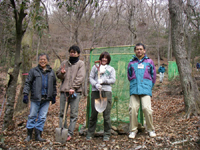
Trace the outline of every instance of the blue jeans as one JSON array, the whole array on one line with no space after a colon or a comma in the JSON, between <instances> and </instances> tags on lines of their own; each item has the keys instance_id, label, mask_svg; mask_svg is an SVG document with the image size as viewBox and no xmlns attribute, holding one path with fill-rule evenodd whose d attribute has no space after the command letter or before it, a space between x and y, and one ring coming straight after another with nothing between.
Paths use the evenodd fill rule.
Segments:
<instances>
[{"instance_id":1,"label":"blue jeans","mask_svg":"<svg viewBox=\"0 0 200 150\"><path fill-rule=\"evenodd\" d=\"M29 114L27 123L26 128L30 129L35 128L41 131L43 131L44 124L46 120L46 118L48 111L50 101L44 101L40 102L40 101L35 102L31 101L30 114ZM37 118L37 122L36 120Z\"/></svg>"}]
</instances>

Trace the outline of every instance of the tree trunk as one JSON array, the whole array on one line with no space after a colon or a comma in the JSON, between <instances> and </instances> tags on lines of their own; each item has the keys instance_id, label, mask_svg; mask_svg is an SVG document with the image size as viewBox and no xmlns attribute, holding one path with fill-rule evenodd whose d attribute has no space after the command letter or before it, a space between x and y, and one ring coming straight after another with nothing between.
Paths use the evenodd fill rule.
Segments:
<instances>
[{"instance_id":1,"label":"tree trunk","mask_svg":"<svg viewBox=\"0 0 200 150\"><path fill-rule=\"evenodd\" d=\"M31 52L32 50L33 36L34 32L33 27L36 22L35 17L36 17L36 13L39 9L40 5L40 0L36 0L34 1L35 5L34 9L35 14L28 26L28 28L22 40L22 73L27 73L28 73L32 66L32 63L31 58L34 57ZM23 90L25 82L27 75L25 74L23 75L22 76L22 81L20 90L17 102L15 109L15 115L19 112L23 110L25 107L26 109L28 105L24 104L22 100L23 98ZM38 58L36 56L36 63ZM39 40L40 42L40 37Z\"/></svg>"},{"instance_id":2,"label":"tree trunk","mask_svg":"<svg viewBox=\"0 0 200 150\"><path fill-rule=\"evenodd\" d=\"M168 30L169 30L168 35L168 61L171 61L172 59L171 50L172 52L171 45L171 26L170 19L169 17Z\"/></svg>"},{"instance_id":3,"label":"tree trunk","mask_svg":"<svg viewBox=\"0 0 200 150\"><path fill-rule=\"evenodd\" d=\"M159 43L157 43L156 46L158 59L158 65L160 68L160 54Z\"/></svg>"},{"instance_id":4,"label":"tree trunk","mask_svg":"<svg viewBox=\"0 0 200 150\"><path fill-rule=\"evenodd\" d=\"M169 0L169 9L171 21L172 45L173 50L174 50L176 61L178 68L180 76L181 83L184 94L185 111L188 119L192 114L197 115L199 112L199 92L197 86L197 85L193 80L192 75L191 77L192 70L190 64L190 63L187 58L187 52L185 44L184 35L183 21L182 14L183 14L182 7L182 0Z\"/></svg>"},{"instance_id":5,"label":"tree trunk","mask_svg":"<svg viewBox=\"0 0 200 150\"><path fill-rule=\"evenodd\" d=\"M38 41L36 53L36 64L38 64L38 55L40 44L40 36L38 36Z\"/></svg>"},{"instance_id":6,"label":"tree trunk","mask_svg":"<svg viewBox=\"0 0 200 150\"><path fill-rule=\"evenodd\" d=\"M21 64L20 59L20 54L22 38L24 34L25 30L24 32L22 26L23 19L24 19L26 15L24 12L24 10L26 3L22 2L20 11L18 12L17 13L15 2L14 0L10 0L11 3L13 8L14 8L14 14L16 25L16 41L15 58L15 63L13 72L10 74L10 78L9 85L7 89L7 101L4 114L4 119L2 131L9 127L9 125L13 126L14 125L13 122L14 107L16 92L17 81L19 73L20 65Z\"/></svg>"},{"instance_id":7,"label":"tree trunk","mask_svg":"<svg viewBox=\"0 0 200 150\"><path fill-rule=\"evenodd\" d=\"M25 80L27 76L25 73L28 73L31 67L31 63L32 64L30 60L31 48L28 46L32 46L27 44L29 43L25 44L27 45L22 44L22 51L23 49L22 54L22 80L19 94L17 102L15 108L14 112L16 116L16 113L21 111L25 109L25 107L26 109L28 105L25 105L22 100L23 98L23 90L25 82ZM27 37L26 35L25 37Z\"/></svg>"},{"instance_id":8,"label":"tree trunk","mask_svg":"<svg viewBox=\"0 0 200 150\"><path fill-rule=\"evenodd\" d=\"M136 40L136 28L134 22L135 18L134 17L136 10L136 6L137 4L135 0L134 1L130 1L126 2L129 3L126 5L130 5L130 9L128 6L129 10L128 8L128 29L130 30L131 34L131 38L130 45L134 45L135 40L134 42L135 38Z\"/></svg>"},{"instance_id":9,"label":"tree trunk","mask_svg":"<svg viewBox=\"0 0 200 150\"><path fill-rule=\"evenodd\" d=\"M192 38L190 32L191 17L192 13L190 7L191 6L192 6L191 2L192 1L188 0L187 1L186 13L187 17L185 29L186 36L187 46L188 59L190 62L191 57L192 47Z\"/></svg>"},{"instance_id":10,"label":"tree trunk","mask_svg":"<svg viewBox=\"0 0 200 150\"><path fill-rule=\"evenodd\" d=\"M90 69L90 56L86 54L90 54L91 53L87 50L85 50L85 55L86 53L85 58L86 74L84 84L84 95L88 96L88 88L89 80L88 80L90 72L89 73ZM97 30L96 31L97 22L98 12L96 7L95 10L95 15L93 28L94 30L93 29L92 39L92 43L91 47L94 47L96 38Z\"/></svg>"}]
</instances>

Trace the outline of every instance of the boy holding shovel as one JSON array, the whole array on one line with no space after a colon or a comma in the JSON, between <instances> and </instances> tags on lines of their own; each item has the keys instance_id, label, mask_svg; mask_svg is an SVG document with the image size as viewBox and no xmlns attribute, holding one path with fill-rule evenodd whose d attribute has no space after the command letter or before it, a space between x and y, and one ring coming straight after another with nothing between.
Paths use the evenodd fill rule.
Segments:
<instances>
[{"instance_id":1,"label":"boy holding shovel","mask_svg":"<svg viewBox=\"0 0 200 150\"><path fill-rule=\"evenodd\" d=\"M60 106L59 125L60 129L62 126L63 114L66 101L66 97L70 97L68 99L68 103L70 106L70 124L68 130L68 136L67 141L69 141L73 135L74 133L74 129L78 118L78 114L79 102L82 90L82 84L84 80L85 76L85 65L83 61L79 59L80 54L80 50L78 46L74 45L69 48L69 59L65 60L62 62L60 67L56 73L57 76L62 82L60 89ZM65 119L64 127L67 128L66 122L67 122Z\"/></svg>"}]
</instances>

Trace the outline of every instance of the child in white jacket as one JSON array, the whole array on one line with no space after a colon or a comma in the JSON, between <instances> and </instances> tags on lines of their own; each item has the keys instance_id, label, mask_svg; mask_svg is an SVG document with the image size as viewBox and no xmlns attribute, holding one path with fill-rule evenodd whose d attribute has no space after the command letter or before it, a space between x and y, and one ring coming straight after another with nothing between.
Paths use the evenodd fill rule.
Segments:
<instances>
[{"instance_id":1,"label":"child in white jacket","mask_svg":"<svg viewBox=\"0 0 200 150\"><path fill-rule=\"evenodd\" d=\"M107 106L103 113L104 121L104 132L103 141L109 141L111 133L111 123L110 116L112 100L112 89L111 84L114 84L116 79L115 70L114 68L109 65L109 64L111 60L110 54L108 52L104 52L100 55L99 59L101 63L100 68L100 79L98 79L98 70L96 66L94 65L92 68L90 75L90 82L92 86L91 102L92 110L91 116L89 120L88 132L87 135L86 140L91 140L94 136L96 125L98 113L96 109L95 108L95 99L99 99L99 91L101 90L102 97L106 97L107 99Z\"/></svg>"}]
</instances>

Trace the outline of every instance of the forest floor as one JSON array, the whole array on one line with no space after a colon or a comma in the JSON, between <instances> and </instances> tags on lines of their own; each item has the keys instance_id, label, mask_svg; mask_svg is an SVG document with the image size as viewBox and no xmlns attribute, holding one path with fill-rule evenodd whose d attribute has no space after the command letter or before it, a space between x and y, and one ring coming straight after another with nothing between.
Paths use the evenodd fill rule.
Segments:
<instances>
[{"instance_id":1,"label":"forest floor","mask_svg":"<svg viewBox=\"0 0 200 150\"><path fill-rule=\"evenodd\" d=\"M151 139L146 131L140 132L137 134L135 139L129 139L127 134L116 135L112 135L109 142L103 142L102 137L96 137L90 142L86 141L86 136L79 136L78 128L80 124L84 124L86 119L86 97L81 99L79 105L79 115L74 134L73 138L69 141L63 144L55 142L55 128L58 127L59 103L59 96L57 96L57 101L55 105L50 105L49 110L42 137L48 141L44 142L40 142L34 141L34 139L29 142L23 142L27 135L26 123L29 112L29 108L23 113L15 115L14 120L15 123L11 127L4 131L0 133L1 137L0 145L0 149L21 150L31 150L38 149L45 150L86 149L101 149L105 150L118 149L135 149L133 150L144 149L184 149L193 150L200 149L200 139L199 135L198 122L200 118L199 116L193 116L189 119L186 119L184 109L184 102L182 93L179 82L175 80L173 84L167 80L166 76L163 83L159 83L159 76L157 76L157 80L154 88L153 89L152 105L153 113L153 118L155 129L157 136ZM1 105L3 101L3 91L1 87L1 95L0 93ZM0 119L0 124L2 129L3 119L3 112ZM69 111L67 115L69 117Z\"/></svg>"}]
</instances>

